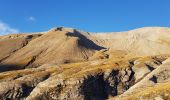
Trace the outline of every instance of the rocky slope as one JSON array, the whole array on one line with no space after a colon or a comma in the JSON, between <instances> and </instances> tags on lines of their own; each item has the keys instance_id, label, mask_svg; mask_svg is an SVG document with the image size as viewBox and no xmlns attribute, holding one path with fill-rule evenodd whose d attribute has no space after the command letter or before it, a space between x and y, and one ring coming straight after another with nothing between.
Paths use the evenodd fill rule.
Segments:
<instances>
[{"instance_id":1,"label":"rocky slope","mask_svg":"<svg viewBox=\"0 0 170 100\"><path fill-rule=\"evenodd\" d=\"M68 28L58 27L42 33L24 34L13 34L4 36L0 36L0 99L3 100L64 100L62 99L71 100L103 100L107 99L116 100L170 100L170 51L170 28L151 27L143 28L125 32L109 33L90 33Z\"/></svg>"}]
</instances>

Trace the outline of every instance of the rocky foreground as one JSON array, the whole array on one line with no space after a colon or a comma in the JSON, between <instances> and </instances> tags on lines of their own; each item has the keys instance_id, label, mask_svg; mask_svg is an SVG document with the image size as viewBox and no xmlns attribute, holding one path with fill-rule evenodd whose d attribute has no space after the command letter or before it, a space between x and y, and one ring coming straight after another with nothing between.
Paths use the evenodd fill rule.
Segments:
<instances>
[{"instance_id":1,"label":"rocky foreground","mask_svg":"<svg viewBox=\"0 0 170 100\"><path fill-rule=\"evenodd\" d=\"M0 36L0 100L104 100L108 99L115 100L170 100L170 28L151 27L143 28L125 32L107 33L91 33L79 31L74 29L59 27L50 30L46 32L33 33L29 34L13 34L2 36Z\"/></svg>"}]
</instances>

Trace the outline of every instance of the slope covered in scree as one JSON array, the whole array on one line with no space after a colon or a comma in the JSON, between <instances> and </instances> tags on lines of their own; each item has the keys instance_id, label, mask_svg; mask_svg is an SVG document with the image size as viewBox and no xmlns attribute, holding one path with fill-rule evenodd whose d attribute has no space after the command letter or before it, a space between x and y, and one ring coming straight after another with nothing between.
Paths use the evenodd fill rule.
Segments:
<instances>
[{"instance_id":1,"label":"slope covered in scree","mask_svg":"<svg viewBox=\"0 0 170 100\"><path fill-rule=\"evenodd\" d=\"M169 41L170 35L170 30L169 28L153 27L145 27L147 28L142 28L130 31L125 32L113 33L98 33L93 35L98 39L96 39L96 43L102 46L105 46L112 49L117 49L126 51L131 54L134 54L138 56L149 55L165 54L169 53L170 47L170 39Z\"/></svg>"},{"instance_id":2,"label":"slope covered in scree","mask_svg":"<svg viewBox=\"0 0 170 100\"><path fill-rule=\"evenodd\" d=\"M15 34L3 36L0 36L0 99L3 100L72 100L104 100L108 99L115 100L155 100L170 100L170 59L170 28L150 27L142 28L126 32L108 33L92 33L84 32L69 28L57 27L45 32L29 34Z\"/></svg>"},{"instance_id":3,"label":"slope covered in scree","mask_svg":"<svg viewBox=\"0 0 170 100\"><path fill-rule=\"evenodd\" d=\"M13 65L17 67L16 69L21 69L27 67L36 67L43 64L50 63L57 64L74 62L88 60L89 57L92 56L95 51L98 50L104 49L104 48L97 45L87 37L89 35L86 33L82 34L84 33L82 33L73 29L70 29L62 28L60 29L53 29L49 31L41 36L29 42L29 44L25 46L9 56L9 57L1 62L2 65ZM13 70L13 66L10 67L9 70ZM8 41L4 43L6 43L6 46L8 45L7 42L10 42ZM86 36L84 35L85 34L86 34Z\"/></svg>"}]
</instances>

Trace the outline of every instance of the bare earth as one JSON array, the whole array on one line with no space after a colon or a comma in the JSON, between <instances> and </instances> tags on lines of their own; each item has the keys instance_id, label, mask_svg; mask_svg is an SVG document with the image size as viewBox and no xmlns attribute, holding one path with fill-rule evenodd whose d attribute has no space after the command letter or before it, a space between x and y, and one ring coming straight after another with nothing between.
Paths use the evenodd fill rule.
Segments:
<instances>
[{"instance_id":1,"label":"bare earth","mask_svg":"<svg viewBox=\"0 0 170 100\"><path fill-rule=\"evenodd\" d=\"M0 36L0 100L104 100L108 99L113 100L170 100L170 28L156 27L146 27L125 32L97 33L89 33L69 28L57 27L59 28L54 28L46 32L33 33L27 34L13 34L2 36Z\"/></svg>"}]
</instances>

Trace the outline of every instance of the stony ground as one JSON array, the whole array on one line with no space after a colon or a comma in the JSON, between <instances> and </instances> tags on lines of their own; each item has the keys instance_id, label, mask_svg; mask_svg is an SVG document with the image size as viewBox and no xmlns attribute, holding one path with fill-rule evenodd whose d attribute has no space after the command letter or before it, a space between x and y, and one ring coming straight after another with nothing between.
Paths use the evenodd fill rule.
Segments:
<instances>
[{"instance_id":1,"label":"stony ground","mask_svg":"<svg viewBox=\"0 0 170 100\"><path fill-rule=\"evenodd\" d=\"M52 29L47 32L43 32L28 34L13 34L4 36L0 36L0 100L104 100L108 99L115 100L170 100L170 33L170 28L148 27L125 32L109 33L89 33L67 28L56 28Z\"/></svg>"}]
</instances>

